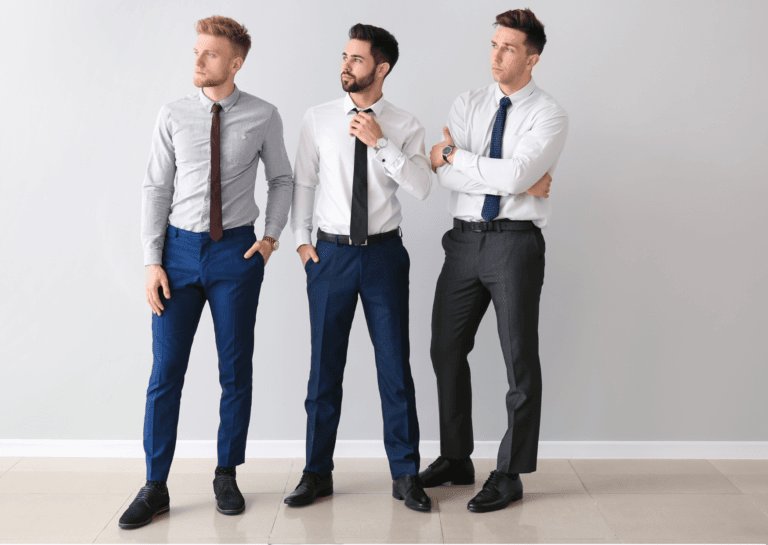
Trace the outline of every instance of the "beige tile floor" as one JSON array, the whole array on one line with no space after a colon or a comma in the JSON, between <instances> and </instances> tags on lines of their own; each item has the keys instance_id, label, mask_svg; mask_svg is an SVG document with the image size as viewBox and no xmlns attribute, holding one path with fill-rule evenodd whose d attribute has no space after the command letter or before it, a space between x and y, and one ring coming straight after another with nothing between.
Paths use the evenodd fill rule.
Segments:
<instances>
[{"instance_id":1,"label":"beige tile floor","mask_svg":"<svg viewBox=\"0 0 768 545\"><path fill-rule=\"evenodd\" d=\"M432 513L413 512L391 497L391 481L386 459L337 459L334 473L335 495L303 508L287 508L281 501L300 480L303 459L250 459L238 469L238 482L247 502L245 515L230 517L215 512L211 481L215 460L176 459L169 478L171 511L146 527L131 531L120 530L116 522L144 482L143 459L0 458L0 543L392 543L768 543L768 460L539 460L537 472L523 475L525 499L495 513L473 514L466 509L466 503L481 487L495 460L475 459L478 481L475 486L427 489L435 504ZM423 468L433 460L424 459Z\"/></svg>"}]
</instances>

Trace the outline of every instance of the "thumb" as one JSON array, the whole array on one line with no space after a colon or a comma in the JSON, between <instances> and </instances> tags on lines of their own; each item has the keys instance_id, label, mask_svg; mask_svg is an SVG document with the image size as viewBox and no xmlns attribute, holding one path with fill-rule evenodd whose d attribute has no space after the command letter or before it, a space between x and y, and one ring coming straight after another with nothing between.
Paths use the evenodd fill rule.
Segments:
<instances>
[{"instance_id":1,"label":"thumb","mask_svg":"<svg viewBox=\"0 0 768 545\"><path fill-rule=\"evenodd\" d=\"M443 135L445 138L446 139L451 139L451 136L449 130L447 126L444 126L443 129Z\"/></svg>"}]
</instances>

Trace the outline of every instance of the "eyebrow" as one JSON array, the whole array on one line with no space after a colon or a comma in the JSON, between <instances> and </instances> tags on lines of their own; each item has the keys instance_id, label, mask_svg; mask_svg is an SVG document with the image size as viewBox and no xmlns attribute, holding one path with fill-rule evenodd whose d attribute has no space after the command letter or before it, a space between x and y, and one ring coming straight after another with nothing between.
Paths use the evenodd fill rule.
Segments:
<instances>
[{"instance_id":1,"label":"eyebrow","mask_svg":"<svg viewBox=\"0 0 768 545\"><path fill-rule=\"evenodd\" d=\"M207 51L211 53L218 53L218 51L216 50L207 50L203 49L202 51ZM193 48L193 51L198 51L197 48Z\"/></svg>"},{"instance_id":2,"label":"eyebrow","mask_svg":"<svg viewBox=\"0 0 768 545\"><path fill-rule=\"evenodd\" d=\"M357 58L364 59L364 57L359 55L348 55L345 51L344 53L343 51L342 56L348 56L353 58Z\"/></svg>"},{"instance_id":3,"label":"eyebrow","mask_svg":"<svg viewBox=\"0 0 768 545\"><path fill-rule=\"evenodd\" d=\"M501 42L501 45L504 45L509 46L515 48L517 48L517 45L515 44L510 43L506 42ZM495 45L499 45L493 40L490 42Z\"/></svg>"}]
</instances>

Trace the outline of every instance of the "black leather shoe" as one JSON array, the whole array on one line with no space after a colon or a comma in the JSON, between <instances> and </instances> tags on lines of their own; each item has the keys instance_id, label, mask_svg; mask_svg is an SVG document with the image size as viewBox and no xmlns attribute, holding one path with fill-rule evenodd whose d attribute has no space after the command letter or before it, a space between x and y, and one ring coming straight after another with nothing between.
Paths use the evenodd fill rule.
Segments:
<instances>
[{"instance_id":1,"label":"black leather shoe","mask_svg":"<svg viewBox=\"0 0 768 545\"><path fill-rule=\"evenodd\" d=\"M322 478L316 473L308 471L304 471L301 479L298 485L294 491L284 499L284 503L292 507L304 506L312 503L318 498L328 496L333 494L333 485L332 472Z\"/></svg>"},{"instance_id":2,"label":"black leather shoe","mask_svg":"<svg viewBox=\"0 0 768 545\"><path fill-rule=\"evenodd\" d=\"M470 511L478 513L494 511L506 508L510 503L523 499L523 486L518 474L511 475L497 470L493 470L481 490L473 499L469 501L467 507Z\"/></svg>"},{"instance_id":3,"label":"black leather shoe","mask_svg":"<svg viewBox=\"0 0 768 545\"><path fill-rule=\"evenodd\" d=\"M245 509L245 502L236 482L236 471L234 467L230 468L224 468L217 466L215 473L215 478L213 482L213 486L217 503L216 508L220 513L227 515L236 515L242 513Z\"/></svg>"},{"instance_id":4,"label":"black leather shoe","mask_svg":"<svg viewBox=\"0 0 768 545\"><path fill-rule=\"evenodd\" d=\"M419 511L430 511L432 506L430 497L424 492L423 487L418 477L407 475L393 481L393 498L400 500L405 500L405 506L411 509Z\"/></svg>"},{"instance_id":5,"label":"black leather shoe","mask_svg":"<svg viewBox=\"0 0 768 545\"><path fill-rule=\"evenodd\" d=\"M427 488L439 486L443 484L462 485L471 485L475 483L475 471L474 466L470 458L460 461L453 460L440 456L423 471L419 473L419 477L424 487Z\"/></svg>"},{"instance_id":6,"label":"black leather shoe","mask_svg":"<svg viewBox=\"0 0 768 545\"><path fill-rule=\"evenodd\" d=\"M123 514L119 520L119 527L123 529L136 529L151 523L155 517L169 511L169 494L165 481L147 481L146 485L142 487L134 500Z\"/></svg>"}]
</instances>

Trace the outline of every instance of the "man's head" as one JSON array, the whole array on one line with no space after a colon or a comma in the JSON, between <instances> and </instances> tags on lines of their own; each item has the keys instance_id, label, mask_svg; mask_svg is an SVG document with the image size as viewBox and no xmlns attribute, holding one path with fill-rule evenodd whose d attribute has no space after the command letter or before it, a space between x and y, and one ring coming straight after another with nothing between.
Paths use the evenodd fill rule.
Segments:
<instances>
[{"instance_id":1,"label":"man's head","mask_svg":"<svg viewBox=\"0 0 768 545\"><path fill-rule=\"evenodd\" d=\"M494 24L497 28L491 43L491 66L495 81L504 84L512 85L519 80L529 79L531 69L537 62L546 42L546 38L543 25L529 9L508 11L498 15Z\"/></svg>"},{"instance_id":2,"label":"man's head","mask_svg":"<svg viewBox=\"0 0 768 545\"><path fill-rule=\"evenodd\" d=\"M398 43L394 36L384 29L370 25L357 24L349 29L350 40L342 54L341 73L341 80L344 91L353 93L362 91L374 83L381 86L385 77L391 72L399 57Z\"/></svg>"},{"instance_id":3,"label":"man's head","mask_svg":"<svg viewBox=\"0 0 768 545\"><path fill-rule=\"evenodd\" d=\"M198 87L212 87L224 84L233 79L236 73L241 67L251 47L251 39L246 28L230 18L219 16L214 16L199 20L196 24L198 38L194 48L194 71L193 84Z\"/></svg>"}]
</instances>

